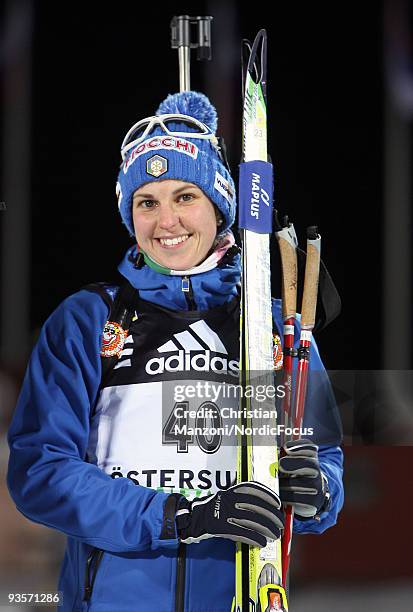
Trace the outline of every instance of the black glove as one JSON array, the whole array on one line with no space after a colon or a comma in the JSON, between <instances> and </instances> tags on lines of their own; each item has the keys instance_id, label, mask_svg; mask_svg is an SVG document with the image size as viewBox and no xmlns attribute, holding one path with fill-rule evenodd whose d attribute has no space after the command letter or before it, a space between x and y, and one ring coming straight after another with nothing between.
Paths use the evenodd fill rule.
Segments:
<instances>
[{"instance_id":1,"label":"black glove","mask_svg":"<svg viewBox=\"0 0 413 612\"><path fill-rule=\"evenodd\" d=\"M183 543L192 543L214 537L221 537L255 546L263 547L267 544L267 540L279 539L283 525L284 518L279 496L263 484L256 482L243 482L210 496L189 501L182 497L176 516L176 522L178 534Z\"/></svg>"},{"instance_id":2,"label":"black glove","mask_svg":"<svg viewBox=\"0 0 413 612\"><path fill-rule=\"evenodd\" d=\"M280 496L283 504L293 506L297 518L301 520L307 520L315 518L319 520L321 513L327 511L330 506L330 495L326 476L321 472L318 459L318 446L310 440L304 439L287 442L284 447L285 455L280 458L279 465L279 476Z\"/></svg>"}]
</instances>

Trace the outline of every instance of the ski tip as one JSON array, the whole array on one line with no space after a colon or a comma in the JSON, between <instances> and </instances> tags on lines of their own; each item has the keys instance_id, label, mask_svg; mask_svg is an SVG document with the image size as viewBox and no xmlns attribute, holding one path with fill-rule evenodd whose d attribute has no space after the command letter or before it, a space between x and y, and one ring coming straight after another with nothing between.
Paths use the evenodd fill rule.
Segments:
<instances>
[{"instance_id":1,"label":"ski tip","mask_svg":"<svg viewBox=\"0 0 413 612\"><path fill-rule=\"evenodd\" d=\"M264 29L260 29L255 37L251 47L250 57L248 61L247 70L254 79L256 83L262 83L266 81L267 61L266 57L267 55L267 31Z\"/></svg>"}]
</instances>

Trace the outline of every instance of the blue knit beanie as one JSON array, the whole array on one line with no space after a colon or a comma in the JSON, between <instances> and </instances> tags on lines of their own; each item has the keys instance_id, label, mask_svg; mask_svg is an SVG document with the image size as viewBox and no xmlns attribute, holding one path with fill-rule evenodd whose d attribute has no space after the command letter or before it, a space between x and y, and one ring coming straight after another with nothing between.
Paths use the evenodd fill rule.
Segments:
<instances>
[{"instance_id":1,"label":"blue knit beanie","mask_svg":"<svg viewBox=\"0 0 413 612\"><path fill-rule=\"evenodd\" d=\"M197 92L183 92L167 96L158 109L155 116L160 119L153 121L153 128L142 138L144 128L134 133L132 128L128 133L130 138L125 138L121 151L123 160L118 177L116 189L120 214L131 236L135 235L132 217L132 201L134 192L143 185L149 182L170 179L182 180L197 185L216 206L223 216L223 223L218 227L221 234L234 223L236 205L235 186L232 178L224 163L216 136L217 120L216 110L205 95ZM183 115L183 118L165 118L164 122L167 132L159 122L164 115ZM200 133L200 129L208 138L200 138L190 134ZM192 124L189 118L194 118L202 126ZM184 136L174 134L184 132ZM151 123L149 117L146 126ZM138 143L132 144L138 138Z\"/></svg>"}]
</instances>

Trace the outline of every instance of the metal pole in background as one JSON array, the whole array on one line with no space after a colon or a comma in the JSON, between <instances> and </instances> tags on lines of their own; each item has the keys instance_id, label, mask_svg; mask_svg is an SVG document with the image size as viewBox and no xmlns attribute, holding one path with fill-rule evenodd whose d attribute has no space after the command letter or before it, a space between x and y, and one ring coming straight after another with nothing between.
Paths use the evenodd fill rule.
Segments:
<instances>
[{"instance_id":1,"label":"metal pole in background","mask_svg":"<svg viewBox=\"0 0 413 612\"><path fill-rule=\"evenodd\" d=\"M4 98L3 105L1 154L2 159L0 200L2 203L0 212L1 218L1 283L0 359L7 367L18 368L24 365L30 346L30 193L31 67L33 16L33 0L9 0L6 5L0 45L0 64L2 69Z\"/></svg>"},{"instance_id":2,"label":"metal pole in background","mask_svg":"<svg viewBox=\"0 0 413 612\"><path fill-rule=\"evenodd\" d=\"M413 52L409 38L408 25L409 21L408 4L405 0L387 0L384 4L384 51L385 85L384 171L385 181L384 189L383 300L383 320L382 361L384 369L410 369L412 365L412 282L412 216L411 209L412 203L411 172L412 168L410 122L413 115L413 77L410 66L413 58Z\"/></svg>"},{"instance_id":3,"label":"metal pole in background","mask_svg":"<svg viewBox=\"0 0 413 612\"><path fill-rule=\"evenodd\" d=\"M172 17L171 26L171 48L178 49L179 69L180 92L190 91L190 57L191 49L197 49L197 60L211 60L211 23L212 17L208 16L200 17L201 16L192 17L185 15ZM191 41L191 29L196 25L197 33L196 41Z\"/></svg>"},{"instance_id":4,"label":"metal pole in background","mask_svg":"<svg viewBox=\"0 0 413 612\"><path fill-rule=\"evenodd\" d=\"M238 126L233 118L239 116L240 108L235 109L235 100L239 100L239 82L240 61L238 52L240 35L239 31L237 6L233 0L223 3L213 0L207 3L207 12L215 16L193 17L186 15L174 17L171 22L171 45L173 49L178 49L180 84L180 91L190 91L190 55L191 49L197 49L197 60L211 60L211 22L214 18L214 61L205 63L204 70L205 92L218 111L219 119L218 133L224 136L230 151L234 152L234 133ZM239 159L235 154L237 164ZM193 35L196 28L196 36ZM238 87L234 89L236 83Z\"/></svg>"}]
</instances>

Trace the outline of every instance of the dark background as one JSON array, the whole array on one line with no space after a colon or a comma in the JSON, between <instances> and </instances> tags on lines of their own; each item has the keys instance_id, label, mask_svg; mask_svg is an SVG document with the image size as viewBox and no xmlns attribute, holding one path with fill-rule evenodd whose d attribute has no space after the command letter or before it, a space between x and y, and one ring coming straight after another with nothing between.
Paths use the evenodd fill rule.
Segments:
<instances>
[{"instance_id":1,"label":"dark background","mask_svg":"<svg viewBox=\"0 0 413 612\"><path fill-rule=\"evenodd\" d=\"M316 338L326 367L337 370L381 369L385 352L397 352L397 339L405 332L396 325L394 343L384 346L382 328L383 267L385 143L385 69L383 57L383 2L262 4L241 2L61 3L33 1L30 180L30 289L29 314L32 343L49 313L67 296L91 281L110 280L131 241L120 221L114 190L120 162L119 147L125 133L136 120L153 114L166 95L179 89L177 52L171 50L169 24L173 14L212 15L212 62L205 64L192 61L192 88L206 93L217 108L219 119L218 133L225 138L235 179L241 152L241 87L240 38L253 38L261 26L268 30L268 109L269 149L275 168L275 199L278 210L292 219L303 247L306 225L317 224L322 235L322 255L340 293L343 304L342 315ZM412 578L409 486L412 448L355 447L350 437L345 448L346 503L337 527L320 537L296 537L292 575L294 611L396 609L411 610ZM13 568L24 575L38 570L37 582L44 590L46 575L52 590L60 558L59 541L53 531L31 525L17 514L3 489L4 517L0 525L9 541L0 560L5 589L14 581L28 589L22 578L13 578ZM12 368L3 356L3 373L13 374L15 384L2 417L6 428L28 353L23 348L19 365ZM0 366L0 391L7 396ZM17 547L23 536L30 549ZM279 285L278 270L274 270L274 288ZM0 227L7 212L0 212ZM411 135L411 121L405 128ZM1 5L0 20L6 9Z\"/></svg>"},{"instance_id":2,"label":"dark background","mask_svg":"<svg viewBox=\"0 0 413 612\"><path fill-rule=\"evenodd\" d=\"M276 169L275 199L278 209L293 218L299 238L303 241L307 224L318 224L323 238L322 255L339 289L344 305L340 319L318 338L328 368L380 367L379 336L368 337L369 354L359 350L355 326L361 305L372 329L380 326L380 244L382 197L382 104L381 21L380 2L373 7L354 6L329 14L325 5L290 7L278 2L273 15L262 14L250 5L237 3L232 26L240 37L253 38L260 27L266 26L269 40L268 75L269 150ZM125 132L137 119L153 114L161 100L179 89L177 52L170 49L169 21L174 14L205 14L208 2L162 4L162 10L151 8L151 2L139 10L115 4L92 15L85 13L85 7L64 11L59 3L38 2L35 15L33 99L32 232L32 286L31 325L36 329L63 297L89 282L110 278L130 241L119 220L114 190L120 160L119 146ZM241 73L239 48L232 50L232 75L224 81L213 59L217 23L212 23L213 57L210 66L192 60L192 87L205 92L203 73L216 71L233 109L221 133L227 141L231 165L236 176L240 155L241 109Z\"/></svg>"}]
</instances>

